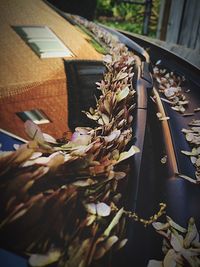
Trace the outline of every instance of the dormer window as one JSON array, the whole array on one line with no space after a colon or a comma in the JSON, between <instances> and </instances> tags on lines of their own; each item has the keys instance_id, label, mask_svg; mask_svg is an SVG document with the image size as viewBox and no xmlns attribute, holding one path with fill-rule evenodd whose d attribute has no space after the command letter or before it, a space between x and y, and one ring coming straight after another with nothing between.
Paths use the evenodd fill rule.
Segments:
<instances>
[{"instance_id":1,"label":"dormer window","mask_svg":"<svg viewBox=\"0 0 200 267\"><path fill-rule=\"evenodd\" d=\"M43 124L50 123L50 122L49 118L45 115L43 111L38 109L33 109L35 110L31 110L20 112L18 112L16 113L21 120L25 122L25 121L30 120L36 124Z\"/></svg>"},{"instance_id":2,"label":"dormer window","mask_svg":"<svg viewBox=\"0 0 200 267\"><path fill-rule=\"evenodd\" d=\"M48 58L67 57L72 57L74 56L70 49L66 47L62 41L46 26L13 26L14 29L19 35L32 49L40 58Z\"/></svg>"}]
</instances>

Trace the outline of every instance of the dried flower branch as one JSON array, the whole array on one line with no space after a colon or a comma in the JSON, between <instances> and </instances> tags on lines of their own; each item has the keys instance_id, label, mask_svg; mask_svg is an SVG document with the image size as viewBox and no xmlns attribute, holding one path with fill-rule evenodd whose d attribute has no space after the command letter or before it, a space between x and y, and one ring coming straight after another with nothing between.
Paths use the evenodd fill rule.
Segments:
<instances>
[{"instance_id":1,"label":"dried flower branch","mask_svg":"<svg viewBox=\"0 0 200 267\"><path fill-rule=\"evenodd\" d=\"M33 141L21 146L15 152L1 153L0 158L1 167L0 172L1 180L0 191L4 212L0 226L0 232L4 240L12 240L12 247L31 256L28 263L32 266L45 266L54 262L58 262L58 266L78 267L85 267L104 256L108 250L121 248L126 244L127 240L124 236L125 217L131 215L123 209L113 209L113 205L122 206L120 200L122 195L118 185L120 180L126 177L129 169L126 160L140 150L132 145L127 151L127 145L132 137L132 130L133 110L135 106L135 91L132 85L134 55L114 37L94 24L79 17L73 18L86 27L102 42L109 48L109 55L104 57L104 63L107 69L101 82L96 84L101 93L95 108L84 111L88 118L96 122L96 128L84 127L77 127L70 141L64 138L57 140L41 131L37 126L29 121L25 122L25 130ZM159 212L150 218L150 223L163 214L165 205L163 203ZM149 221L137 218L142 223L147 226Z\"/></svg>"},{"instance_id":2,"label":"dried flower branch","mask_svg":"<svg viewBox=\"0 0 200 267\"><path fill-rule=\"evenodd\" d=\"M131 124L133 119L132 112L135 106L135 91L132 86L134 55L113 36L95 25L77 17L73 17L85 26L102 42L109 48L109 55L104 57L104 63L107 68L103 79L97 86L101 93L95 108L84 112L88 117L96 122L96 128L82 127L77 127L70 141L63 140L56 140L52 137L41 132L40 128L28 120L25 124L25 130L33 141L21 146L14 152L2 153L0 157L1 167L0 171L1 179L0 188L3 206L5 210L0 227L1 234L7 241L12 235L12 246L16 249L32 255L29 260L30 266L44 266L57 261L59 266L87 266L92 262L99 259L112 248L118 249L124 246L127 240L123 237L124 212L111 210L113 199L117 205L121 199L117 182L127 176L128 168L124 161L139 151L134 145L126 152L126 148L132 136L132 129ZM26 232L29 234L21 238L22 233Z\"/></svg>"}]
</instances>

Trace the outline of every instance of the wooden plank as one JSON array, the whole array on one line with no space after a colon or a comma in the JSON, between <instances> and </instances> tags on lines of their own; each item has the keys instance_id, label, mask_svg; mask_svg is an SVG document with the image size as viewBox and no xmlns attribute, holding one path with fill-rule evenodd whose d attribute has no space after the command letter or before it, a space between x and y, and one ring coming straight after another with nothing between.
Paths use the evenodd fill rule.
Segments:
<instances>
[{"instance_id":1,"label":"wooden plank","mask_svg":"<svg viewBox=\"0 0 200 267\"><path fill-rule=\"evenodd\" d=\"M166 39L167 29L167 25L169 18L170 8L171 4L171 0L161 0L160 6L159 17L157 30L157 34L156 38L161 39L159 40L164 40Z\"/></svg>"},{"instance_id":2,"label":"wooden plank","mask_svg":"<svg viewBox=\"0 0 200 267\"><path fill-rule=\"evenodd\" d=\"M195 44L195 48L198 52L199 51L200 54L200 22L199 24L198 31L197 32L197 36Z\"/></svg>"},{"instance_id":3,"label":"wooden plank","mask_svg":"<svg viewBox=\"0 0 200 267\"><path fill-rule=\"evenodd\" d=\"M184 7L185 1L186 0L172 0L171 6L169 19L168 23L166 41L168 42L177 43L179 34L179 32L181 25L182 15Z\"/></svg>"},{"instance_id":4,"label":"wooden plank","mask_svg":"<svg viewBox=\"0 0 200 267\"><path fill-rule=\"evenodd\" d=\"M187 0L185 8L181 26L179 40L178 38L178 43L186 46L189 48L195 48L198 34L200 19L200 1L198 0Z\"/></svg>"},{"instance_id":5,"label":"wooden plank","mask_svg":"<svg viewBox=\"0 0 200 267\"><path fill-rule=\"evenodd\" d=\"M170 131L169 124L166 120L164 120L160 122L161 124L164 140L168 162L169 172L170 177L174 177L175 174L179 173L178 168L175 152L171 135ZM156 99L157 109L158 107L158 112L162 114L163 118L167 116L163 106L162 102L158 93L157 89L154 86L153 91L153 93Z\"/></svg>"}]
</instances>

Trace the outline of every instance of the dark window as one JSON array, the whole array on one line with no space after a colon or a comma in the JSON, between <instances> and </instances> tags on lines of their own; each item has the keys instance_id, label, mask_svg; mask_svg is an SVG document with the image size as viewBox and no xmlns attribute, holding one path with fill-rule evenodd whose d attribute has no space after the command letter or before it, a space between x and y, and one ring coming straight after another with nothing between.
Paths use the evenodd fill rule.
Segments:
<instances>
[{"instance_id":1,"label":"dark window","mask_svg":"<svg viewBox=\"0 0 200 267\"><path fill-rule=\"evenodd\" d=\"M26 120L30 120L36 124L43 124L50 123L50 121L46 115L45 116L44 112L38 109L34 109L34 110L25 111L21 112L17 112L17 114L20 118L21 119L25 122Z\"/></svg>"}]
</instances>

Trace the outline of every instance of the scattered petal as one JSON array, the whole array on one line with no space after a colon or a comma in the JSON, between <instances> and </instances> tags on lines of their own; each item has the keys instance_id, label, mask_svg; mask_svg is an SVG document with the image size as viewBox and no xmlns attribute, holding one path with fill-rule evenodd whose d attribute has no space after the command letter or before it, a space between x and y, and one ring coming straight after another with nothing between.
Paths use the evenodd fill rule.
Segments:
<instances>
[{"instance_id":1,"label":"scattered petal","mask_svg":"<svg viewBox=\"0 0 200 267\"><path fill-rule=\"evenodd\" d=\"M167 216L166 215L167 220L171 227L172 227L182 233L186 233L187 231L187 230L173 221L171 217Z\"/></svg>"},{"instance_id":2,"label":"scattered petal","mask_svg":"<svg viewBox=\"0 0 200 267\"><path fill-rule=\"evenodd\" d=\"M149 260L147 267L163 267L162 261L153 260Z\"/></svg>"},{"instance_id":3,"label":"scattered petal","mask_svg":"<svg viewBox=\"0 0 200 267\"><path fill-rule=\"evenodd\" d=\"M60 250L51 250L45 254L32 254L30 258L29 259L29 264L34 267L40 267L48 265L58 261L61 256L61 254Z\"/></svg>"},{"instance_id":4,"label":"scattered petal","mask_svg":"<svg viewBox=\"0 0 200 267\"><path fill-rule=\"evenodd\" d=\"M195 238L197 236L198 232L196 227L194 218L190 218L188 224L188 230L184 240L184 247L187 248L191 245L191 243Z\"/></svg>"},{"instance_id":5,"label":"scattered petal","mask_svg":"<svg viewBox=\"0 0 200 267\"><path fill-rule=\"evenodd\" d=\"M127 244L128 240L126 237L125 239L124 239L119 242L118 243L116 247L117 251L118 250L122 248Z\"/></svg>"},{"instance_id":6,"label":"scattered petal","mask_svg":"<svg viewBox=\"0 0 200 267\"><path fill-rule=\"evenodd\" d=\"M176 267L176 260L175 262L176 255L174 250L172 249L170 249L166 255L164 259L163 266L164 267Z\"/></svg>"},{"instance_id":7,"label":"scattered petal","mask_svg":"<svg viewBox=\"0 0 200 267\"><path fill-rule=\"evenodd\" d=\"M170 224L168 223L153 222L152 225L157 231L163 230L167 230L169 228Z\"/></svg>"},{"instance_id":8,"label":"scattered petal","mask_svg":"<svg viewBox=\"0 0 200 267\"><path fill-rule=\"evenodd\" d=\"M139 148L135 147L137 146L132 146L128 151L124 152L122 152L119 156L119 158L117 162L118 163L127 159L135 154L140 152Z\"/></svg>"},{"instance_id":9,"label":"scattered petal","mask_svg":"<svg viewBox=\"0 0 200 267\"><path fill-rule=\"evenodd\" d=\"M46 133L43 133L44 140L49 143L56 144L57 144L57 142L55 138L50 135Z\"/></svg>"}]
</instances>

